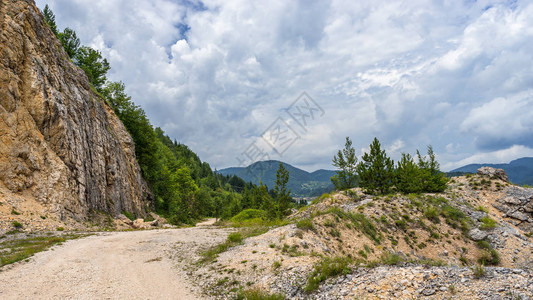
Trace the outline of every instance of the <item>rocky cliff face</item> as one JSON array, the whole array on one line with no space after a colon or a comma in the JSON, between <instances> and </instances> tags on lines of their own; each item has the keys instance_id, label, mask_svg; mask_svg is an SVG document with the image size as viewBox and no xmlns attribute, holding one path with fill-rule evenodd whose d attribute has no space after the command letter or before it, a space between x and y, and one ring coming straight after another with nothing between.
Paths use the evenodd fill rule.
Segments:
<instances>
[{"instance_id":1,"label":"rocky cliff face","mask_svg":"<svg viewBox=\"0 0 533 300\"><path fill-rule=\"evenodd\" d=\"M47 25L33 1L11 0L0 0L0 204L24 205L20 202L31 201L61 219L73 218L79 220L85 220L90 211L105 211L117 216L122 210L144 216L149 191L140 173L140 169L136 161L132 138L108 105L92 91L85 73L72 63Z\"/></svg>"}]
</instances>

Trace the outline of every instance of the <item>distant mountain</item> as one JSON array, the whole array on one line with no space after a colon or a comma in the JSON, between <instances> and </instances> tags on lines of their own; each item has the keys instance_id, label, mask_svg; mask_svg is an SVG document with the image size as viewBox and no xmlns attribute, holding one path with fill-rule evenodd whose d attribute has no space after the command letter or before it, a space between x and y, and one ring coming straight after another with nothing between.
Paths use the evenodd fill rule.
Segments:
<instances>
[{"instance_id":1,"label":"distant mountain","mask_svg":"<svg viewBox=\"0 0 533 300\"><path fill-rule=\"evenodd\" d=\"M288 186L291 190L292 197L305 197L318 196L324 193L329 192L334 189L330 179L335 173L335 171L329 170L318 170L311 173L282 162L284 166L289 172L289 179ZM237 175L247 182L251 182L257 185L262 181L271 190L275 185L276 175L279 165L279 161L270 160L257 162L247 167L232 167L216 171L223 175Z\"/></svg>"},{"instance_id":2,"label":"distant mountain","mask_svg":"<svg viewBox=\"0 0 533 300\"><path fill-rule=\"evenodd\" d=\"M470 164L453 170L447 173L463 172L468 173L474 173L481 167L485 166L503 169L507 174L511 182L520 185L528 184L529 185L533 185L533 157L525 157L518 159L514 160L507 164Z\"/></svg>"}]
</instances>

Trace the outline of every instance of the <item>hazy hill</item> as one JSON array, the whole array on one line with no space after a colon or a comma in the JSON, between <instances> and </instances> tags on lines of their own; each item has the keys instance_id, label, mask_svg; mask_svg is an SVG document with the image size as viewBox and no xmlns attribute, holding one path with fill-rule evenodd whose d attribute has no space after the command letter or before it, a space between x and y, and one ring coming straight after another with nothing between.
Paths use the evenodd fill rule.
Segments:
<instances>
[{"instance_id":1,"label":"hazy hill","mask_svg":"<svg viewBox=\"0 0 533 300\"><path fill-rule=\"evenodd\" d=\"M292 196L299 197L317 196L334 189L330 179L335 173L335 171L327 170L318 170L311 173L283 162L284 167L289 171L290 176L288 186L291 190ZM236 175L242 178L247 182L251 182L258 185L262 181L269 189L274 187L276 178L276 173L279 166L279 161L273 160L257 162L247 167L232 167L220 170L217 172L223 175Z\"/></svg>"},{"instance_id":2,"label":"hazy hill","mask_svg":"<svg viewBox=\"0 0 533 300\"><path fill-rule=\"evenodd\" d=\"M475 173L477 169L483 166L486 166L503 169L507 174L511 182L517 184L522 185L526 184L533 185L533 157L526 157L514 160L507 164L491 164L487 163L479 164L470 164L453 170L448 173L456 172Z\"/></svg>"}]
</instances>

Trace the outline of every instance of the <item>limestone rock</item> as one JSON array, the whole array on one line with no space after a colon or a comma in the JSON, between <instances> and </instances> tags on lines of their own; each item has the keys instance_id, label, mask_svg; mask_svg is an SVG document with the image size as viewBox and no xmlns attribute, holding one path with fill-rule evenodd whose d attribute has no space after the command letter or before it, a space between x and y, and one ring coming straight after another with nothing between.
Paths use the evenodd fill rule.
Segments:
<instances>
[{"instance_id":1,"label":"limestone rock","mask_svg":"<svg viewBox=\"0 0 533 300\"><path fill-rule=\"evenodd\" d=\"M477 241L482 240L486 238L488 234L487 233L476 228L474 228L468 232L468 234L471 238L472 240Z\"/></svg>"},{"instance_id":2,"label":"limestone rock","mask_svg":"<svg viewBox=\"0 0 533 300\"><path fill-rule=\"evenodd\" d=\"M22 195L44 206L46 210L64 220L68 218L79 220L86 219L90 211L104 211L116 216L124 211L143 216L148 205L150 192L142 177L136 160L133 140L123 125L105 101L92 90L84 72L73 64L58 40L47 25L33 1L0 0L0 89L0 192L0 200L4 201L16 195Z\"/></svg>"},{"instance_id":3,"label":"limestone rock","mask_svg":"<svg viewBox=\"0 0 533 300\"><path fill-rule=\"evenodd\" d=\"M482 167L477 170L477 174L481 175L485 175L508 182L508 177L504 170L502 169L497 169L490 167Z\"/></svg>"}]
</instances>

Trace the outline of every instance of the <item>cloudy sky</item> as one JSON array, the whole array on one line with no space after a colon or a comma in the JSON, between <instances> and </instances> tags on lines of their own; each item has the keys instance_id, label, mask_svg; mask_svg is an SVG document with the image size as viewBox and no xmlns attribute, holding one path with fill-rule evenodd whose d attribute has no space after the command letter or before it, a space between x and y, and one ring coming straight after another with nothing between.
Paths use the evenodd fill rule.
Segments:
<instances>
[{"instance_id":1,"label":"cloudy sky","mask_svg":"<svg viewBox=\"0 0 533 300\"><path fill-rule=\"evenodd\" d=\"M271 0L267 1L215 0L36 0L38 8L48 4L55 13L57 26L74 28L83 44L99 49L111 64L110 80L124 82L134 101L143 107L155 127L160 127L172 138L189 146L214 168L234 166L263 158L279 159L307 170L331 168L331 160L336 151L343 147L346 136L350 136L359 154L367 148L373 137L378 137L393 159L432 144L444 171L473 162L506 162L524 156L533 156L533 3L529 1L466 0L410 1L303 1Z\"/></svg>"}]
</instances>

